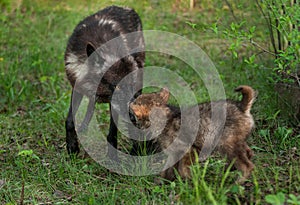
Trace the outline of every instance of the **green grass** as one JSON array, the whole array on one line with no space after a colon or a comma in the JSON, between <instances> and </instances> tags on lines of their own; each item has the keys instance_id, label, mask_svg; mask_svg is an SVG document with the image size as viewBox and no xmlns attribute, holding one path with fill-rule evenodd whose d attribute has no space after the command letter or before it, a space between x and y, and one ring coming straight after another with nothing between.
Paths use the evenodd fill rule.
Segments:
<instances>
[{"instance_id":1,"label":"green grass","mask_svg":"<svg viewBox=\"0 0 300 205\"><path fill-rule=\"evenodd\" d=\"M246 63L242 60L258 51L254 48L246 46L239 50L238 59L233 61L228 50L231 40L222 38L220 34L215 34L209 26L218 20L220 30L229 27L233 19L223 0L212 3L203 0L192 12L188 7L188 1L139 1L101 1L97 2L83 1L42 1L23 1L0 1L0 8L4 11L0 15L0 146L0 204L7 204L44 204L214 204L263 204L281 199L289 204L299 204L300 182L300 140L299 127L280 117L282 111L278 106L278 98L273 85L268 79L271 75L272 58L264 54L256 59L257 68ZM177 33L195 42L210 56L218 70L228 97L238 99L232 90L240 84L249 84L259 91L259 96L253 107L253 113L256 123L256 127L248 142L255 152L254 163L256 167L251 178L244 186L237 186L234 182L239 173L227 170L223 159L214 157L202 164L196 164L193 168L193 179L189 181L178 180L160 185L154 183L155 176L126 176L113 173L98 164L82 152L78 158L71 160L66 152L64 123L70 100L71 88L65 76L63 56L67 41L77 23L84 17L111 4L133 7L140 14L145 29L155 29ZM187 65L172 57L147 52L146 65L162 66L176 72L187 81L197 96L199 102L209 100L206 89L203 87L203 83ZM258 14L251 2L243 1L239 4L233 4L237 16L249 18ZM262 20L252 17L249 26L257 25L256 37L260 43L266 42L267 37ZM108 131L108 112L102 112L101 117L104 134ZM124 150L126 146L126 139L122 139ZM107 109L107 105L101 105L101 109ZM190 24L196 24L195 28Z\"/></svg>"}]
</instances>

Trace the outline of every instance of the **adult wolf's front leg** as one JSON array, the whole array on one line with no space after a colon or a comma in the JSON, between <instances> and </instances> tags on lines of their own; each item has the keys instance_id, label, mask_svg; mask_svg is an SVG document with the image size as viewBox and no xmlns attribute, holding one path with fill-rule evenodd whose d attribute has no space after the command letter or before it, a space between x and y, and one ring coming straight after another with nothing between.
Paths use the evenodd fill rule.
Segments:
<instances>
[{"instance_id":1,"label":"adult wolf's front leg","mask_svg":"<svg viewBox=\"0 0 300 205\"><path fill-rule=\"evenodd\" d=\"M80 150L79 147L77 135L75 128L74 119L75 115L82 100L83 96L79 93L74 90L72 90L72 95L69 110L67 118L65 122L66 134L66 138L67 150L69 154L78 154Z\"/></svg>"}]
</instances>

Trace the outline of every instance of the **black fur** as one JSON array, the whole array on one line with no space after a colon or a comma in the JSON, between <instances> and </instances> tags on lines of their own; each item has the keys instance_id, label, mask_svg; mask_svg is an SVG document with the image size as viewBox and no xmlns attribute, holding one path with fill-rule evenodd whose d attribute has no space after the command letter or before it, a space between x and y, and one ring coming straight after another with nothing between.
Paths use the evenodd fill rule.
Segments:
<instances>
[{"instance_id":1,"label":"black fur","mask_svg":"<svg viewBox=\"0 0 300 205\"><path fill-rule=\"evenodd\" d=\"M81 21L76 27L68 42L65 54L65 64L67 76L72 86L72 98L66 123L66 140L68 153L79 153L79 147L73 119L83 96L84 95L88 96L90 100L87 113L80 129L84 129L91 120L94 108L96 102L101 103L110 103L112 95L119 81L132 71L143 68L145 56L144 51L144 39L142 33L134 36L134 38L126 37L114 47L110 47L108 51L103 50L99 52L97 49L110 40L132 32L142 31L142 26L141 21L138 15L134 10L127 8L123 8L115 6L111 6L97 12ZM98 68L92 65L102 66L111 59L118 58L118 51L129 53L127 55L111 65L105 73L101 73L101 82L95 82L95 72ZM106 140L117 149L117 127L112 118L113 109L110 104L111 121L110 122L109 133ZM96 50L97 53L89 65L88 62L88 74L79 79L78 74L81 70L75 70L81 68L91 58L89 58ZM142 88L142 75L138 75L133 82L137 88ZM109 150L108 155L112 158L116 159L116 152ZM97 83L95 93L91 92L95 83ZM134 50L140 51L130 54ZM72 102L75 98L77 102ZM136 96L140 94L139 91Z\"/></svg>"}]
</instances>

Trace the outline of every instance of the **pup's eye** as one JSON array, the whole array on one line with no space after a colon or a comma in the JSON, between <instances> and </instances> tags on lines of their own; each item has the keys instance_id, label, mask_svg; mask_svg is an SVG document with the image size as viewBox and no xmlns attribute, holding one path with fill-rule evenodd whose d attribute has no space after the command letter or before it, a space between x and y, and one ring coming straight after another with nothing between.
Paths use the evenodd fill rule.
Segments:
<instances>
[{"instance_id":1,"label":"pup's eye","mask_svg":"<svg viewBox=\"0 0 300 205\"><path fill-rule=\"evenodd\" d=\"M134 113L132 109L130 107L129 112L129 117L132 123L135 124L136 124L138 120Z\"/></svg>"}]
</instances>

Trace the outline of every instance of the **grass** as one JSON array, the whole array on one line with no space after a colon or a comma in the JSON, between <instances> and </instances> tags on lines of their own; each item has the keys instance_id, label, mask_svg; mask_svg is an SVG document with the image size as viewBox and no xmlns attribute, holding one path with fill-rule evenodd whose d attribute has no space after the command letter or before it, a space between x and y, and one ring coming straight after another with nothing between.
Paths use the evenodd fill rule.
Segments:
<instances>
[{"instance_id":1,"label":"grass","mask_svg":"<svg viewBox=\"0 0 300 205\"><path fill-rule=\"evenodd\" d=\"M233 62L229 51L230 39L225 39L211 30L209 26L218 20L220 30L229 26L232 21L229 9L220 0L213 3L204 0L194 11L189 11L188 3L177 1L115 1L111 2L69 1L41 1L0 1L2 12L0 16L1 23L0 32L0 145L0 204L78 204L246 204L264 204L268 203L279 204L283 201L289 204L299 204L300 182L300 139L299 128L281 117L282 110L277 106L277 97L272 83L266 80L271 74L271 57L261 54L257 59L257 67L244 63L243 59L256 51L252 48L244 46L239 52L239 58ZM256 123L256 127L249 141L255 153L254 162L256 167L252 177L243 187L233 183L239 173L226 170L224 160L214 157L202 164L196 164L193 168L193 179L189 181L178 180L158 186L154 182L155 176L126 176L112 173L82 153L75 159L70 159L66 152L64 123L70 100L70 86L65 77L63 56L67 40L76 24L84 17L110 4L126 5L134 8L141 16L145 29L154 29L174 32L195 42L210 56L218 70L228 97L237 98L233 93L233 88L240 84L249 84L259 91L259 96L253 108ZM210 100L201 80L197 78L189 67L173 57L147 52L147 65L162 66L176 72L185 79L195 92L198 102ZM244 1L235 6L237 15L248 17L257 14L251 3ZM267 37L261 19L251 18L250 25L257 25L257 37L263 44ZM107 134L109 117L104 111L101 115L103 130ZM107 110L107 105L101 105L102 108Z\"/></svg>"}]
</instances>

